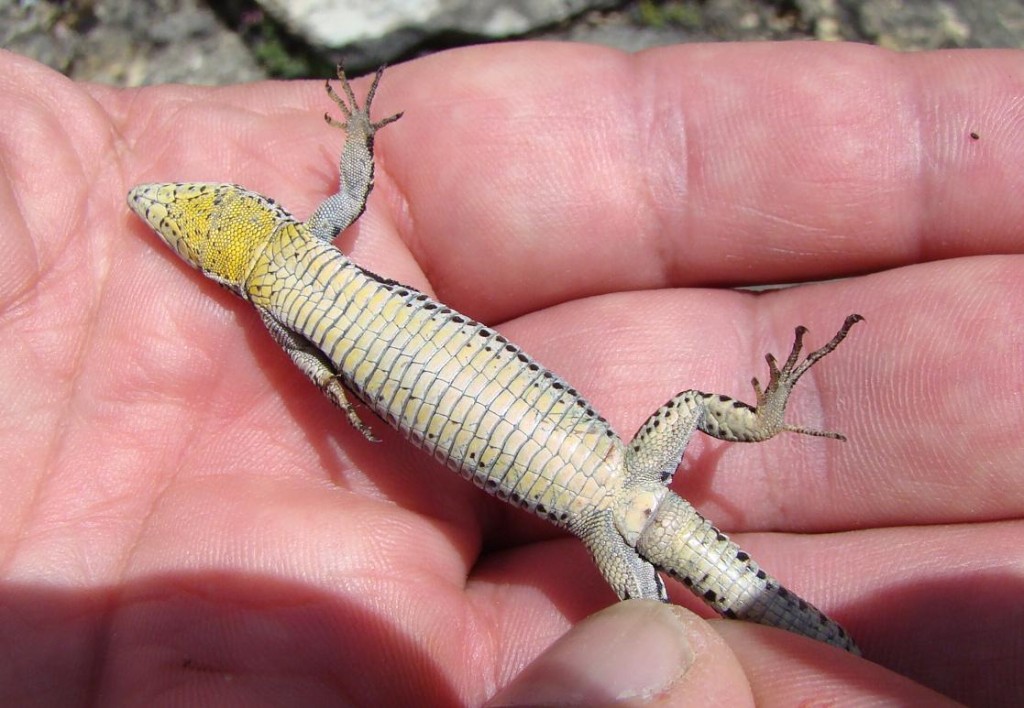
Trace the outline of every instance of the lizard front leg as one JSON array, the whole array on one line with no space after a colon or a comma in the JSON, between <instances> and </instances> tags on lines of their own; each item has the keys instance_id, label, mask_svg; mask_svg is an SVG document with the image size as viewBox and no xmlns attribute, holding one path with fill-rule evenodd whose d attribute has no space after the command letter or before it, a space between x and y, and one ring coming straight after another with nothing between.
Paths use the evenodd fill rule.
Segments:
<instances>
[{"instance_id":1,"label":"lizard front leg","mask_svg":"<svg viewBox=\"0 0 1024 708\"><path fill-rule=\"evenodd\" d=\"M363 212L374 181L374 137L377 131L400 118L402 113L395 114L376 122L370 119L371 104L385 67L378 68L363 105L359 106L343 68L338 66L337 73L344 96L338 95L328 81L325 88L329 96L338 106L345 120L336 120L327 113L324 117L328 125L342 129L347 133L339 164L339 190L320 204L306 223L315 237L326 242L332 241L335 236L354 222Z\"/></svg>"},{"instance_id":2,"label":"lizard front leg","mask_svg":"<svg viewBox=\"0 0 1024 708\"><path fill-rule=\"evenodd\" d=\"M288 328L267 311L261 308L257 308L264 323L271 335L290 357L295 365L337 406L345 413L350 424L371 442L380 442L369 427L360 419L353 405L348 399L344 385L330 361L312 344L302 336Z\"/></svg>"}]
</instances>

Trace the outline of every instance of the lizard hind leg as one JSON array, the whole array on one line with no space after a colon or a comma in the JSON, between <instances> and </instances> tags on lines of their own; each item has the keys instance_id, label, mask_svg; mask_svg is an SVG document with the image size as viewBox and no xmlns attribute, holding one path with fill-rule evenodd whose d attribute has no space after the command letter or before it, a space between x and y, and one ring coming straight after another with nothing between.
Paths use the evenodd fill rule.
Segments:
<instances>
[{"instance_id":1,"label":"lizard hind leg","mask_svg":"<svg viewBox=\"0 0 1024 708\"><path fill-rule=\"evenodd\" d=\"M787 424L784 420L785 408L792 390L801 376L823 357L835 349L847 335L852 326L864 318L855 314L848 316L841 329L828 343L807 355L803 362L799 359L806 327L796 327L793 347L781 370L772 354L765 356L771 373L768 385L764 391L755 377L752 382L757 399L756 408L725 395L692 390L682 391L653 413L638 430L627 447L625 461L630 481L653 480L668 482L678 467L693 432L698 429L711 436L732 442L761 442L785 431L844 440L841 434Z\"/></svg>"},{"instance_id":2,"label":"lizard hind leg","mask_svg":"<svg viewBox=\"0 0 1024 708\"><path fill-rule=\"evenodd\" d=\"M845 441L844 436L836 432L823 431L786 423L784 417L789 398L797 382L815 363L834 350L846 337L853 325L863 320L862 316L854 314L847 317L843 325L833 338L820 348L811 352L801 361L800 357L806 328L797 326L791 351L781 369L772 353L766 355L770 376L767 388L762 389L756 377L751 380L756 396L756 407L727 396L688 390L675 397L666 407L674 403L684 410L697 411L697 428L710 436L733 442L763 442L782 432L793 432Z\"/></svg>"},{"instance_id":3,"label":"lizard hind leg","mask_svg":"<svg viewBox=\"0 0 1024 708\"><path fill-rule=\"evenodd\" d=\"M617 530L610 512L606 510L592 515L572 529L588 549L602 575L616 593L620 600L633 599L654 599L667 602L668 596L664 583L653 565L641 557Z\"/></svg>"},{"instance_id":4,"label":"lizard hind leg","mask_svg":"<svg viewBox=\"0 0 1024 708\"><path fill-rule=\"evenodd\" d=\"M679 394L655 411L636 432L626 449L625 463L629 479L635 483L643 480L668 482L674 474L681 461L686 448L704 413L701 403L701 391L687 391Z\"/></svg>"}]
</instances>

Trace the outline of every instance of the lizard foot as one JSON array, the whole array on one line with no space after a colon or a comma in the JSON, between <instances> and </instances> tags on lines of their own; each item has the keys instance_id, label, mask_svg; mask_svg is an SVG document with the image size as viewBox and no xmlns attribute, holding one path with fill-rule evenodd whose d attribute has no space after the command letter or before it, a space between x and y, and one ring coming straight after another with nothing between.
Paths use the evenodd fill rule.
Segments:
<instances>
[{"instance_id":1,"label":"lizard foot","mask_svg":"<svg viewBox=\"0 0 1024 708\"><path fill-rule=\"evenodd\" d=\"M847 317L842 327L830 341L820 348L809 353L803 361L799 361L804 335L807 331L806 327L798 326L795 331L794 344L786 361L780 370L774 356L770 352L765 358L769 368L770 376L767 388L762 390L758 380L755 376L751 382L756 395L757 417L768 437L782 431L787 431L845 441L845 436L836 432L823 431L804 427L786 424L783 419L786 403L793 388L802 375L808 371L815 363L835 349L846 337L853 325L865 319L860 315L853 314Z\"/></svg>"},{"instance_id":2,"label":"lizard foot","mask_svg":"<svg viewBox=\"0 0 1024 708\"><path fill-rule=\"evenodd\" d=\"M374 78L366 96L364 106L360 107L342 65L337 66L337 76L341 83L343 95L339 95L327 80L326 89L328 95L341 111L344 117L343 121L335 119L328 113L324 114L325 121L333 127L341 128L350 136L354 134L364 136L368 140L379 130L385 126L399 119L404 113L400 112L375 122L370 119L370 108L385 67L381 66L376 72Z\"/></svg>"},{"instance_id":3,"label":"lizard foot","mask_svg":"<svg viewBox=\"0 0 1024 708\"><path fill-rule=\"evenodd\" d=\"M349 401L340 378L333 374L323 386L324 392L331 401L346 414L349 423L370 442L380 442L380 438L376 437L371 428L359 416L353 404Z\"/></svg>"}]
</instances>

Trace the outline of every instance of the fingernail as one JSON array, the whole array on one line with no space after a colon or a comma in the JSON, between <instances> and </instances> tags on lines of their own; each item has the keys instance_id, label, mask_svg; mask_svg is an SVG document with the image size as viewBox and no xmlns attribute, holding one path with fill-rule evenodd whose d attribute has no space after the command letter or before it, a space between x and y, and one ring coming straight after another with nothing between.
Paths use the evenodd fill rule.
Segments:
<instances>
[{"instance_id":1,"label":"fingernail","mask_svg":"<svg viewBox=\"0 0 1024 708\"><path fill-rule=\"evenodd\" d=\"M686 624L673 606L654 601L629 601L614 605L583 621L550 647L488 704L499 706L541 705L588 705L647 698L667 691L685 675L695 658L695 652L689 639Z\"/></svg>"}]
</instances>

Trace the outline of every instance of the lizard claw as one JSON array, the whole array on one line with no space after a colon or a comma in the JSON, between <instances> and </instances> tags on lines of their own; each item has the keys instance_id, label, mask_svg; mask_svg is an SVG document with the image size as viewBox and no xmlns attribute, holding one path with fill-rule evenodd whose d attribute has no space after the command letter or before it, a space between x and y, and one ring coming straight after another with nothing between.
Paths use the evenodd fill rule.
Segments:
<instances>
[{"instance_id":1,"label":"lizard claw","mask_svg":"<svg viewBox=\"0 0 1024 708\"><path fill-rule=\"evenodd\" d=\"M833 338L820 348L809 353L803 360L799 361L804 336L808 330L803 326L796 327L794 341L791 351L784 364L780 369L774 356L770 352L765 358L769 368L770 376L767 387L763 391L756 377L751 381L756 395L758 418L771 422L778 426L778 430L782 430L845 441L845 436L836 432L824 431L786 424L782 420L788 397L797 382L815 363L835 349L845 338L853 326L864 319L860 314L851 314L846 319L843 325Z\"/></svg>"},{"instance_id":2,"label":"lizard claw","mask_svg":"<svg viewBox=\"0 0 1024 708\"><path fill-rule=\"evenodd\" d=\"M369 137L385 126L399 119L404 113L400 112L375 122L369 119L371 105L381 78L386 66L379 67L375 73L374 78L367 93L364 106L360 107L344 70L343 64L338 64L337 69L337 77L340 81L343 95L338 95L328 79L325 83L327 94L340 109L345 119L344 121L337 120L327 113L324 114L325 121L333 127L340 128L350 133L358 128Z\"/></svg>"}]
</instances>

